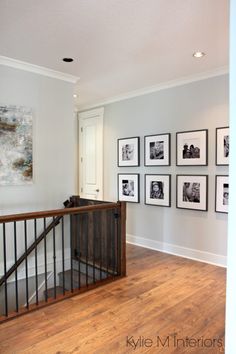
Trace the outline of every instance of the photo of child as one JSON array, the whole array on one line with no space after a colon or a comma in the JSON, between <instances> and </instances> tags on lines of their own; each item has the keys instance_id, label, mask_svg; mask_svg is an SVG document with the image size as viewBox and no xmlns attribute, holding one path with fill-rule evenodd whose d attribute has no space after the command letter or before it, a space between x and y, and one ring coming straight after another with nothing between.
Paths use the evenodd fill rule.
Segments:
<instances>
[{"instance_id":1,"label":"photo of child","mask_svg":"<svg viewBox=\"0 0 236 354\"><path fill-rule=\"evenodd\" d=\"M184 182L183 185L183 201L186 202L200 203L200 183L196 183Z\"/></svg>"},{"instance_id":2,"label":"photo of child","mask_svg":"<svg viewBox=\"0 0 236 354\"><path fill-rule=\"evenodd\" d=\"M134 181L132 180L122 180L122 192L123 196L132 196L133 198L134 194Z\"/></svg>"},{"instance_id":3,"label":"photo of child","mask_svg":"<svg viewBox=\"0 0 236 354\"><path fill-rule=\"evenodd\" d=\"M164 199L164 191L163 193L164 187L164 183L161 181L151 181L150 184L150 198L153 199Z\"/></svg>"},{"instance_id":4,"label":"photo of child","mask_svg":"<svg viewBox=\"0 0 236 354\"><path fill-rule=\"evenodd\" d=\"M223 205L228 205L229 195L229 185L228 183L224 183L223 186Z\"/></svg>"},{"instance_id":5,"label":"photo of child","mask_svg":"<svg viewBox=\"0 0 236 354\"><path fill-rule=\"evenodd\" d=\"M153 160L159 160L164 159L164 141L156 141L154 142L150 142L150 159Z\"/></svg>"},{"instance_id":6,"label":"photo of child","mask_svg":"<svg viewBox=\"0 0 236 354\"><path fill-rule=\"evenodd\" d=\"M134 145L132 144L126 144L122 146L122 160L125 161L129 161L133 160L134 156Z\"/></svg>"}]
</instances>

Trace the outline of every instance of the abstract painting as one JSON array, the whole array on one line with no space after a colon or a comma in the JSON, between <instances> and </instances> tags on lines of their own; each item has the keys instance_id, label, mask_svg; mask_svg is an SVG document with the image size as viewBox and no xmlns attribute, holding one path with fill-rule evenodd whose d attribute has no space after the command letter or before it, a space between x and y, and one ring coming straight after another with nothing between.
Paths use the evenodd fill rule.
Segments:
<instances>
[{"instance_id":1,"label":"abstract painting","mask_svg":"<svg viewBox=\"0 0 236 354\"><path fill-rule=\"evenodd\" d=\"M32 110L29 108L18 106L0 106L0 185L14 185L31 184L33 179L33 160L32 137Z\"/></svg>"}]
</instances>

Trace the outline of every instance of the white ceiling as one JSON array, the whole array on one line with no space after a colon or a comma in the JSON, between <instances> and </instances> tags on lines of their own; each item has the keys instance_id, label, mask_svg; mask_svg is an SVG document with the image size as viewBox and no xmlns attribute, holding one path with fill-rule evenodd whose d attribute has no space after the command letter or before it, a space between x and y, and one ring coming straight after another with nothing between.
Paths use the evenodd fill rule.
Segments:
<instances>
[{"instance_id":1,"label":"white ceiling","mask_svg":"<svg viewBox=\"0 0 236 354\"><path fill-rule=\"evenodd\" d=\"M66 0L0 0L0 55L9 57L74 75L79 76L80 80L78 85L79 103L82 106L102 101L121 94L184 77L218 69L228 65L228 0ZM208 54L200 60L192 58L192 54L196 50L202 50ZM76 61L68 64L61 62L62 57L73 57Z\"/></svg>"}]
</instances>

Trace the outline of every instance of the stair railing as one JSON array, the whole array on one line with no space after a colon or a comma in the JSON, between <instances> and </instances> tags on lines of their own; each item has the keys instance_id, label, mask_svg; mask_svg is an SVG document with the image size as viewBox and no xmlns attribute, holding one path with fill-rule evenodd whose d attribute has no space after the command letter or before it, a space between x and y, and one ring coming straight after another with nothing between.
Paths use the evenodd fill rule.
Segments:
<instances>
[{"instance_id":1,"label":"stair railing","mask_svg":"<svg viewBox=\"0 0 236 354\"><path fill-rule=\"evenodd\" d=\"M126 206L124 202L113 203L103 202L93 205L88 205L89 200L81 199L81 206L73 206L79 204L80 197L72 197L70 201L64 202L65 208L61 209L3 216L0 217L0 243L2 243L3 255L1 262L3 271L3 275L0 280L0 294L3 306L0 315L0 323L15 317L77 294L126 275L126 257L125 253L126 233ZM43 293L38 290L39 286L38 281L39 277L44 277L44 284ZM19 242L23 242L24 252L18 257L18 248ZM31 297L30 290L33 283L35 298L34 303L30 302ZM8 266L8 252L13 259L13 265ZM30 235L28 222L32 222L33 235ZM54 273L49 283L48 277L49 271ZM29 236L33 237L33 242L28 246ZM44 229L38 234L39 225ZM20 233L21 239L17 240ZM77 204L73 202L77 198ZM60 224L60 228L56 227Z\"/></svg>"}]
</instances>

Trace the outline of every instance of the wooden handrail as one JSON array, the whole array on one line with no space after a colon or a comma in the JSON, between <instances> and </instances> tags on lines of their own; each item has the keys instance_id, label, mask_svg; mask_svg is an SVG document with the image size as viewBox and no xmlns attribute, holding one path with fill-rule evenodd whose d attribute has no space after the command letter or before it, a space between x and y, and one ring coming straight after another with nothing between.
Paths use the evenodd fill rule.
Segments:
<instances>
[{"instance_id":1,"label":"wooden handrail","mask_svg":"<svg viewBox=\"0 0 236 354\"><path fill-rule=\"evenodd\" d=\"M112 209L119 208L121 204L119 202L115 203L107 203L95 205L80 207L75 207L62 209L58 209L46 211L33 212L18 214L0 216L0 224L5 223L17 221L22 221L27 220L44 218L57 216L61 216L71 214L71 215L84 213L96 211Z\"/></svg>"}]
</instances>

